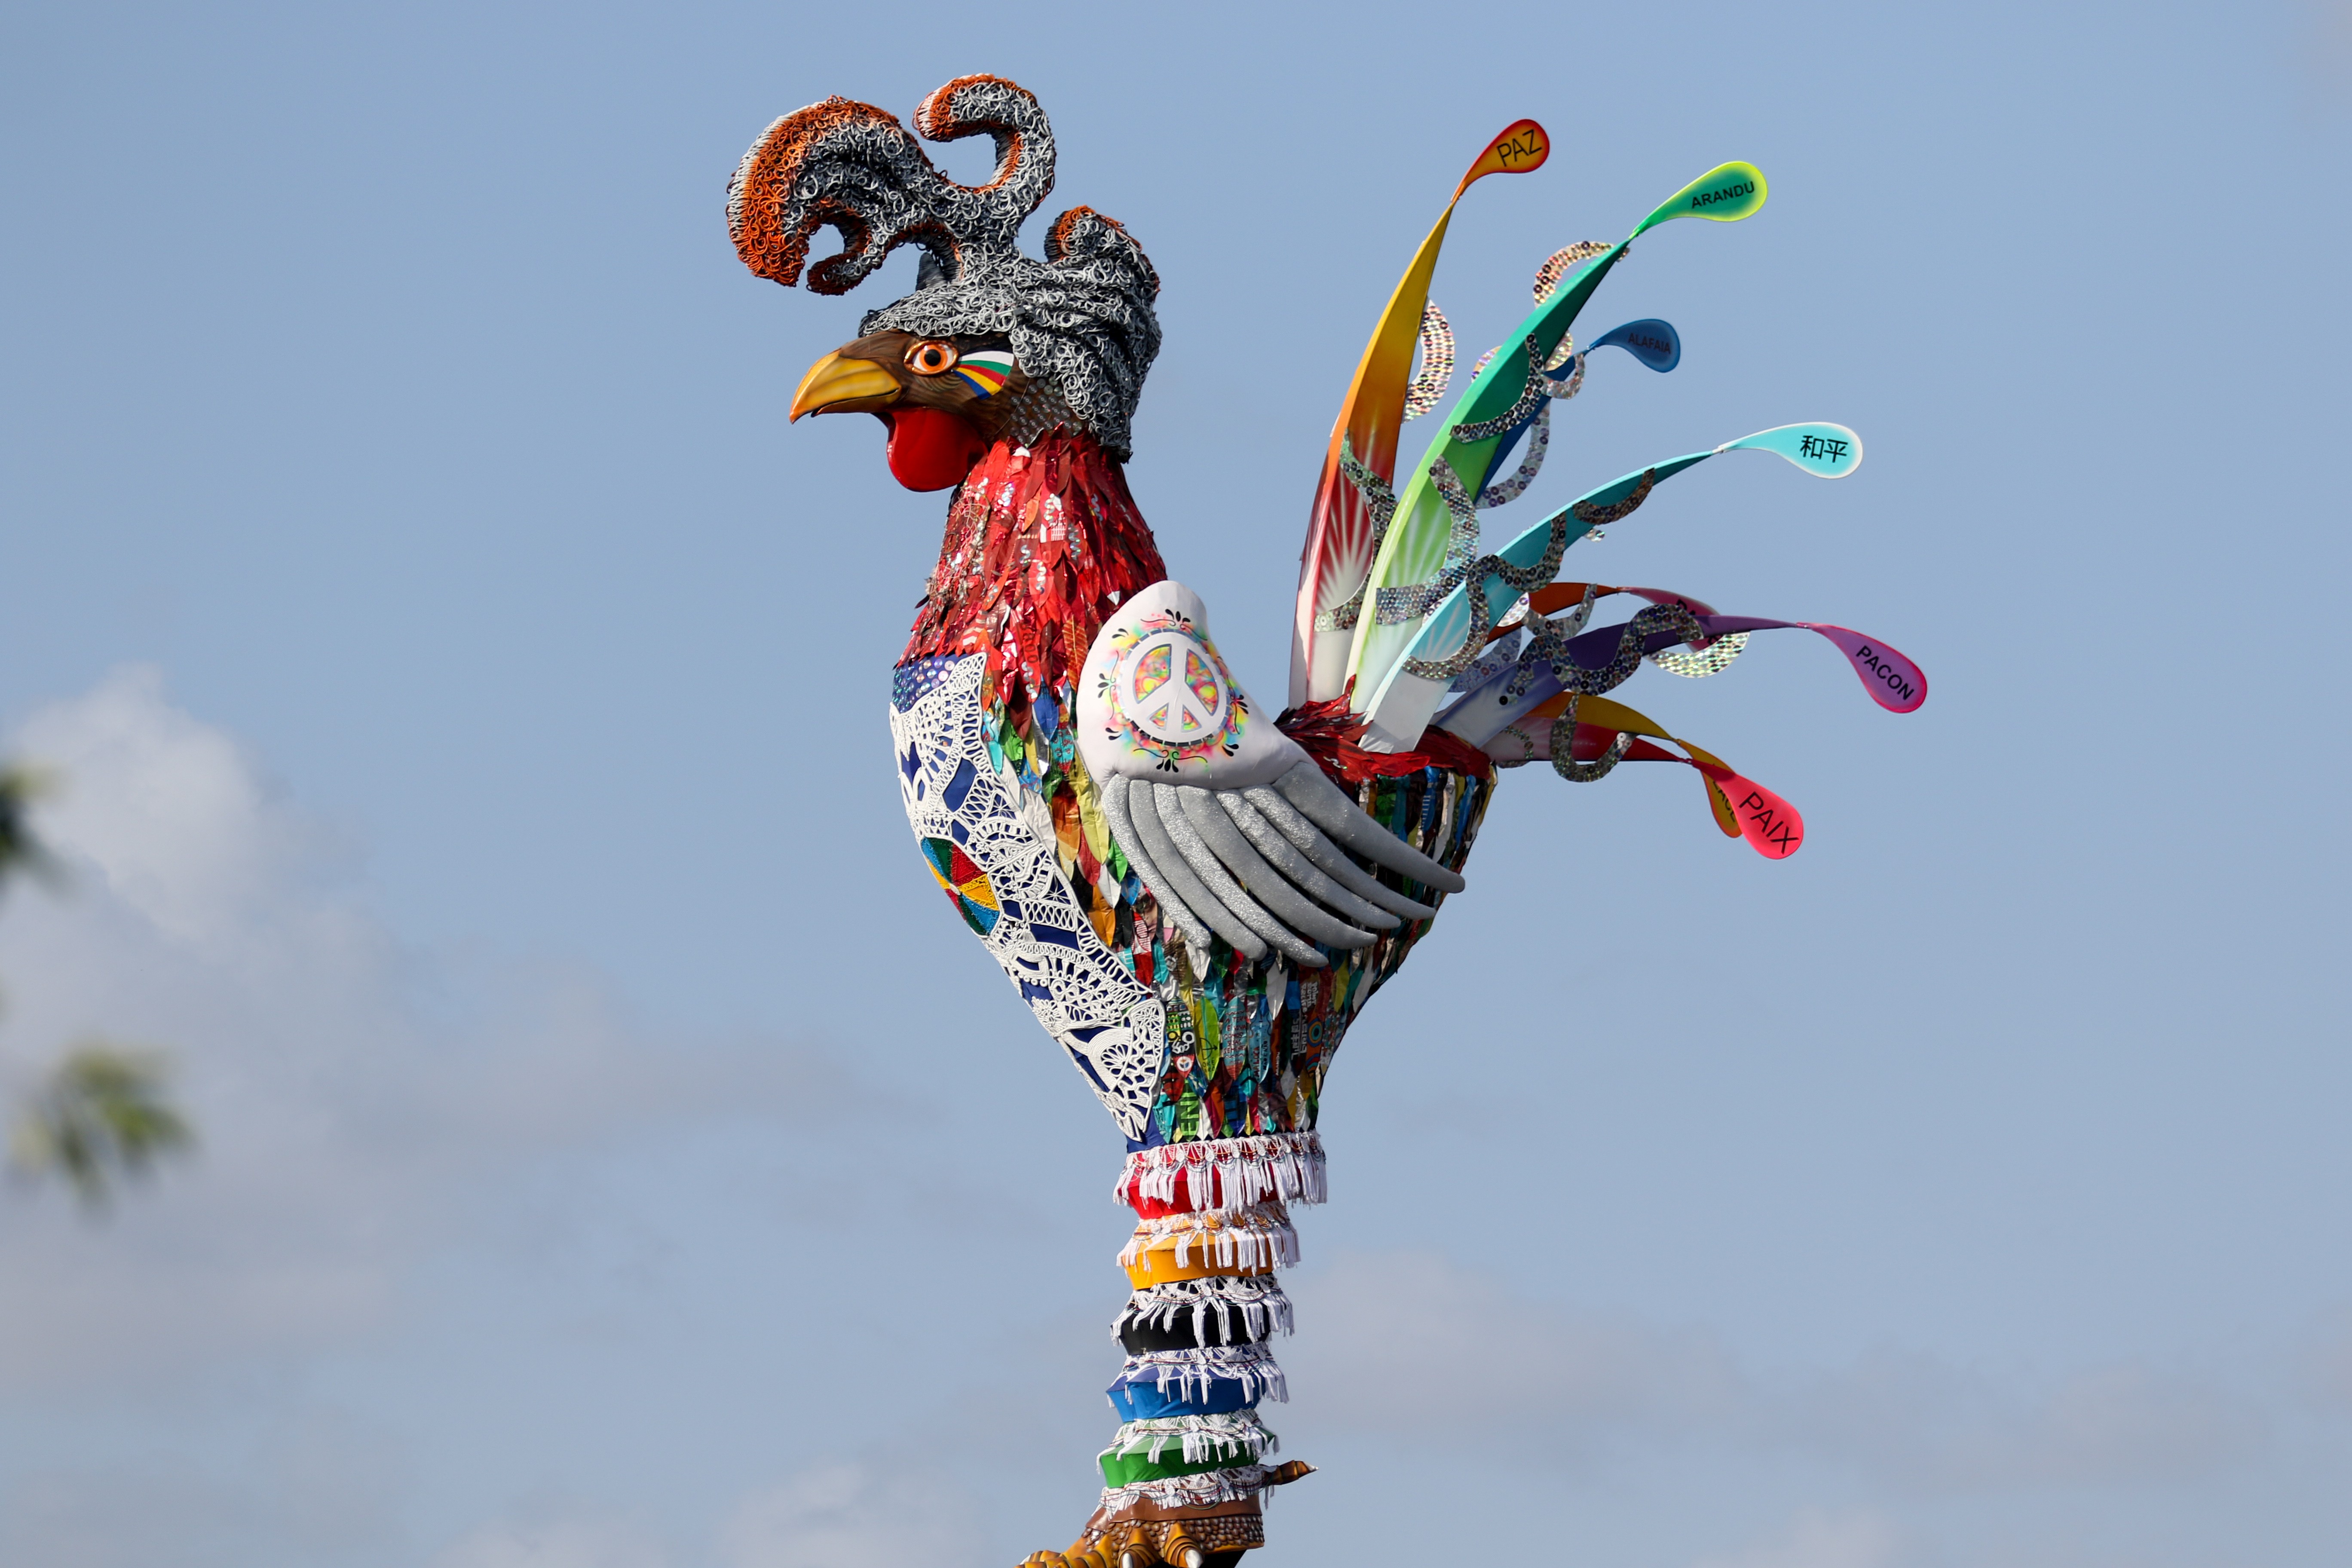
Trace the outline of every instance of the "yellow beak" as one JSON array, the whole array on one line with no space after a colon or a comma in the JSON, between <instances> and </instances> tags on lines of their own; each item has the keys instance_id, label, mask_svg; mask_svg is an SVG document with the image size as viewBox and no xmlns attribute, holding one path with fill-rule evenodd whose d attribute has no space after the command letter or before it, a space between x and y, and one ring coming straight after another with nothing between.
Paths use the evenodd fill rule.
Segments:
<instances>
[{"instance_id":1,"label":"yellow beak","mask_svg":"<svg viewBox=\"0 0 2352 1568\"><path fill-rule=\"evenodd\" d=\"M829 411L855 404L860 409L882 406L900 396L902 389L898 381L878 363L869 359L846 357L837 352L824 356L809 369L796 391L789 414L793 422L806 414Z\"/></svg>"}]
</instances>

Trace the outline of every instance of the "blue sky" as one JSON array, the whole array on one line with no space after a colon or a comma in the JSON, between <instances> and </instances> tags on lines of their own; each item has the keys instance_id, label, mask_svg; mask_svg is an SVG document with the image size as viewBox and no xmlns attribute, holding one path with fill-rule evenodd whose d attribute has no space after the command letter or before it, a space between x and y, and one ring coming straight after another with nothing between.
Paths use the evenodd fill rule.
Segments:
<instances>
[{"instance_id":1,"label":"blue sky","mask_svg":"<svg viewBox=\"0 0 2352 1568\"><path fill-rule=\"evenodd\" d=\"M1404 9L1401 7L21 8L1 21L0 731L62 781L43 821L72 876L0 909L0 1067L13 1082L85 1032L172 1046L205 1139L201 1157L92 1226L50 1194L0 1194L0 1562L61 1567L761 1568L1003 1563L1069 1539L1089 1506L1119 1282L1116 1133L930 887L890 786L882 703L943 509L891 483L869 421L783 422L799 373L912 279L906 257L850 300L776 290L734 261L720 198L740 151L773 116L838 91L900 112L954 74L1007 74L1040 95L1062 150L1056 197L1126 221L1166 281L1131 481L1173 572L1204 595L1242 679L1280 691L1297 549L1323 437L1377 309L1468 157L1522 113L1553 131L1550 166L1467 197L1434 289L1472 355L1517 319L1535 265L1570 240L1612 237L1704 168L1745 157L1772 182L1759 216L1646 236L1586 319L1670 318L1686 346L1671 377L1604 359L1558 422L1538 507L1654 458L1801 418L1857 427L1869 465L1833 487L1759 459L1697 469L1590 549L1592 574L1883 634L1931 672L1927 707L1890 718L1815 639L1765 638L1714 681L1643 675L1625 695L1798 803L1811 837L1785 865L1717 837L1678 771L1627 768L1595 787L1511 776L1444 921L1351 1036L1325 1100L1334 1202L1305 1215L1283 1451L1323 1467L1273 1510L1274 1561L1308 1565L1465 1552L1630 1568L2226 1568L2339 1560L2352 1545L2352 1246L2343 913L2345 728L2328 648L2347 573L2340 474L2352 14L2322 5L1518 9L1487 23Z\"/></svg>"}]
</instances>

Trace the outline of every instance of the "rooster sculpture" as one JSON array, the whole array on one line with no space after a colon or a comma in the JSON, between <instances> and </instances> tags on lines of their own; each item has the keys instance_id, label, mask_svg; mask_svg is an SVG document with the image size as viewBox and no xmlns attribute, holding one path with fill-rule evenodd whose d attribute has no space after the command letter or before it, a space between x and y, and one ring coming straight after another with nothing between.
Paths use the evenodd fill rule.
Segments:
<instances>
[{"instance_id":1,"label":"rooster sculpture","mask_svg":"<svg viewBox=\"0 0 2352 1568\"><path fill-rule=\"evenodd\" d=\"M777 120L751 147L729 188L728 222L740 258L760 277L831 295L852 289L900 245L919 247L917 290L864 317L857 336L806 372L790 415L871 412L887 427L887 466L910 489L953 491L940 553L889 690L898 787L929 874L1118 1124L1129 1150L1114 1192L1139 1220L1120 1258L1132 1291L1112 1326L1127 1357L1108 1395L1121 1424L1100 1456L1101 1502L1071 1547L1027 1560L1046 1568L1208 1568L1263 1544L1263 1496L1311 1468L1281 1462L1257 1407L1287 1393L1267 1342L1292 1323L1275 1270L1297 1258L1287 1206L1325 1197L1318 1105L1339 1039L1454 894L1500 770L1542 759L1569 780L1591 781L1629 759L1693 767L1717 827L1777 858L1802 843L1802 822L1780 797L1606 694L1647 661L1684 677L1716 673L1761 628L1801 626L1837 644L1881 705L1905 712L1925 700L1925 677L1885 645L1837 626L1724 616L1687 595L1554 579L1570 543L1631 513L1672 474L1731 449L1769 450L1824 479L1852 471L1862 447L1842 426L1794 425L1653 465L1589 492L1493 552L1480 549L1481 513L1517 499L1543 460L1552 405L1581 389L1590 353L1610 345L1662 372L1679 361L1680 341L1664 321L1630 322L1578 351L1570 328L1626 245L1570 246L1537 274L1535 311L1477 373L1423 461L1397 482L1400 423L1435 406L1452 370L1452 335L1427 291L1454 205L1476 179L1539 166L1549 145L1533 121L1507 129L1472 167L1406 273L1364 353L1325 456L1299 584L1289 706L1277 717L1245 694L1217 649L1202 599L1170 577L1123 475L1137 399L1160 344L1154 268L1121 224L1081 205L1055 218L1034 259L1016 237L1054 184L1055 141L1035 98L1008 79L975 74L932 92L913 118L924 139L992 138L995 172L978 187L949 181L890 113L838 97ZM1762 176L1728 163L1682 190L1634 232L1680 216L1737 219L1762 204ZM1622 625L1587 629L1596 601L1621 593L1644 602ZM812 239L829 226L843 248L811 264Z\"/></svg>"}]
</instances>

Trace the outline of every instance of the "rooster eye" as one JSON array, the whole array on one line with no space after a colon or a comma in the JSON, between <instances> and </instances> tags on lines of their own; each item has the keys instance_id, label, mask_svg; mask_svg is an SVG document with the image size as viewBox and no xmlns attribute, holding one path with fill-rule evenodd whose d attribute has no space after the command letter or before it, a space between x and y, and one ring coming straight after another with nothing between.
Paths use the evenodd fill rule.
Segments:
<instances>
[{"instance_id":1,"label":"rooster eye","mask_svg":"<svg viewBox=\"0 0 2352 1568\"><path fill-rule=\"evenodd\" d=\"M906 362L909 368L920 374L932 375L945 372L956 364L960 356L954 345L942 342L928 341L916 343L907 352Z\"/></svg>"}]
</instances>

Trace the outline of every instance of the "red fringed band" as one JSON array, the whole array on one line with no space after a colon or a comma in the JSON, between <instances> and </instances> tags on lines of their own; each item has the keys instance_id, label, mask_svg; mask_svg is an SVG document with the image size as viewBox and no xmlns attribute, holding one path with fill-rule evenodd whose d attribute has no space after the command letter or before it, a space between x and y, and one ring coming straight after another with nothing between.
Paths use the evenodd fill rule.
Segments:
<instances>
[{"instance_id":1,"label":"red fringed band","mask_svg":"<svg viewBox=\"0 0 2352 1568\"><path fill-rule=\"evenodd\" d=\"M1145 1219L1199 1210L1230 1210L1269 1200L1318 1205L1326 1200L1326 1158L1318 1132L1308 1131L1167 1144L1130 1152L1114 1191L1115 1200L1131 1205Z\"/></svg>"}]
</instances>

